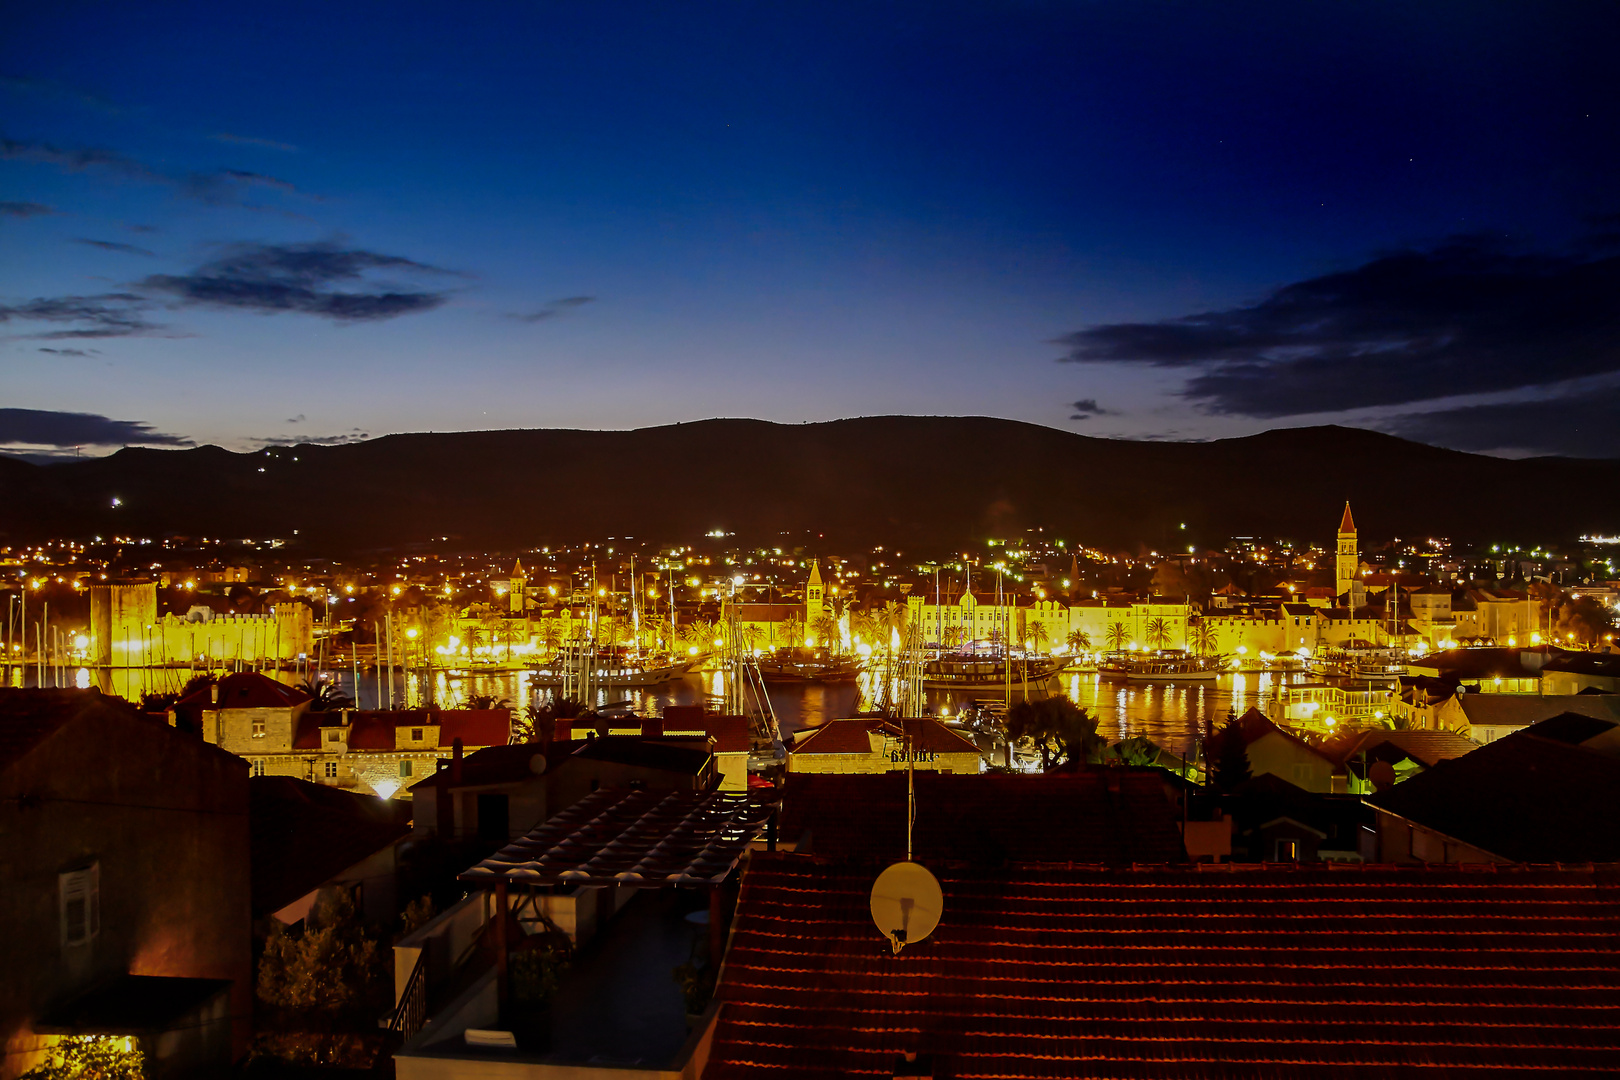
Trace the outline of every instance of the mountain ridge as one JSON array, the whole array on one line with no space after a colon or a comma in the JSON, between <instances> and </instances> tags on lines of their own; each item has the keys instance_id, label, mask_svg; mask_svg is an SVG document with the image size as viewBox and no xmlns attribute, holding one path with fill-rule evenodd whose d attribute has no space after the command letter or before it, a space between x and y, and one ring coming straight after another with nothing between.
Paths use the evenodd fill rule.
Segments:
<instances>
[{"instance_id":1,"label":"mountain ridge","mask_svg":"<svg viewBox=\"0 0 1620 1080\"><path fill-rule=\"evenodd\" d=\"M1592 530L1620 531L1620 461L1557 458L1501 459L1435 447L1353 427L1284 428L1203 444L1109 439L993 417L876 416L798 424L725 417L627 430L541 428L400 433L343 445L303 444L242 453L211 446L177 449L126 448L106 457L48 465L0 461L0 533L9 543L88 535L286 537L332 552L395 548L449 536L453 547L500 549L618 536L679 543L716 528L753 543L809 534L836 546L918 543L943 549L1039 527L1080 542L1114 547L1214 543L1230 535L1328 537L1346 498L1354 503L1365 536L1442 535L1471 540L1563 539Z\"/></svg>"}]
</instances>

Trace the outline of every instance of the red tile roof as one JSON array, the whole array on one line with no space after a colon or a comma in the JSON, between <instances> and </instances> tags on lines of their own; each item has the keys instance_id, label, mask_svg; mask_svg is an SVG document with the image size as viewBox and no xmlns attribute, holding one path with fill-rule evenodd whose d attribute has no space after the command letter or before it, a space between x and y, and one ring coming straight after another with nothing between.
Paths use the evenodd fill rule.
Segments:
<instances>
[{"instance_id":1,"label":"red tile roof","mask_svg":"<svg viewBox=\"0 0 1620 1080\"><path fill-rule=\"evenodd\" d=\"M1027 776L919 772L914 776L917 809L912 848L919 859L999 865L1009 862L1159 863L1185 861L1178 819L1158 770L1109 769L1075 774ZM781 837L821 856L843 860L895 861L904 857L907 780L904 771L866 775L790 773L785 777Z\"/></svg>"},{"instance_id":2,"label":"red tile roof","mask_svg":"<svg viewBox=\"0 0 1620 1080\"><path fill-rule=\"evenodd\" d=\"M1346 534L1356 532L1356 527L1354 523L1349 502L1347 500L1338 530L1338 534Z\"/></svg>"},{"instance_id":3,"label":"red tile roof","mask_svg":"<svg viewBox=\"0 0 1620 1080\"><path fill-rule=\"evenodd\" d=\"M1610 901L1620 873L1605 869L1355 868L1033 868L1008 872L935 870L945 895L944 915L932 936L895 956L871 922L867 900L875 872L829 866L803 856L756 853L745 872L719 996L723 999L705 1080L887 1076L899 1053L933 1054L935 1077L1308 1077L1608 1070L1620 1063L1620 910Z\"/></svg>"},{"instance_id":4,"label":"red tile roof","mask_svg":"<svg viewBox=\"0 0 1620 1080\"><path fill-rule=\"evenodd\" d=\"M216 706L213 685L201 688L177 702L177 706L211 708L290 708L309 700L309 695L303 691L255 672L239 672L225 676L217 682L218 696Z\"/></svg>"},{"instance_id":5,"label":"red tile roof","mask_svg":"<svg viewBox=\"0 0 1620 1080\"><path fill-rule=\"evenodd\" d=\"M799 732L793 747L793 753L821 753L868 754L872 752L867 732L881 732L896 738L902 736L902 720L868 719L841 719L829 721L816 728ZM979 753L979 748L972 741L937 720L927 717L903 721L912 734L916 749L941 753Z\"/></svg>"},{"instance_id":6,"label":"red tile roof","mask_svg":"<svg viewBox=\"0 0 1620 1080\"><path fill-rule=\"evenodd\" d=\"M346 743L350 750L390 751L396 748L396 729L403 727L439 728L437 748L449 749L457 736L461 737L465 749L506 745L510 739L510 714L507 709L491 710L424 710L350 711ZM341 711L307 712L302 718L292 748L300 750L315 750L321 748L320 727L341 725Z\"/></svg>"}]
</instances>

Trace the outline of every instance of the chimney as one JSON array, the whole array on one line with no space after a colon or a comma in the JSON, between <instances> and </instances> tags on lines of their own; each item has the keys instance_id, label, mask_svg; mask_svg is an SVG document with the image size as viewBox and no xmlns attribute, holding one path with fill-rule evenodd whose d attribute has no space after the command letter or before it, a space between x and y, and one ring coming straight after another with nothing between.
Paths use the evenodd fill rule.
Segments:
<instances>
[{"instance_id":1,"label":"chimney","mask_svg":"<svg viewBox=\"0 0 1620 1080\"><path fill-rule=\"evenodd\" d=\"M453 740L452 748L453 752L452 757L450 782L454 785L461 785L463 777L462 764L464 744L462 738L458 737Z\"/></svg>"}]
</instances>

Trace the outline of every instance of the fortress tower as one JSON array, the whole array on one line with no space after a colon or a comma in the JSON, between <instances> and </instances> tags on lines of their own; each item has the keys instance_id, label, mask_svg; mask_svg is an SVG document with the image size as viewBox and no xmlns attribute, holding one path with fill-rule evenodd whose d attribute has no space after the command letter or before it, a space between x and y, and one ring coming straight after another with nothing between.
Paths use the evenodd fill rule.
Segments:
<instances>
[{"instance_id":1,"label":"fortress tower","mask_svg":"<svg viewBox=\"0 0 1620 1080\"><path fill-rule=\"evenodd\" d=\"M1347 501L1337 533L1335 595L1348 594L1359 580L1358 573L1360 563L1356 527Z\"/></svg>"}]
</instances>

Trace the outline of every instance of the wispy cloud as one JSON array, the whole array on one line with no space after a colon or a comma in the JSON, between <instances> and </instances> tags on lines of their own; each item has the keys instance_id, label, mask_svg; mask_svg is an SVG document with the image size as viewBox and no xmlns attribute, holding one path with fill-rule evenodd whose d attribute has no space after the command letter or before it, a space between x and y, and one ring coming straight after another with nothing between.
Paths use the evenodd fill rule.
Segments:
<instances>
[{"instance_id":1,"label":"wispy cloud","mask_svg":"<svg viewBox=\"0 0 1620 1080\"><path fill-rule=\"evenodd\" d=\"M1354 269L1290 284L1253 305L1153 322L1097 325L1059 339L1070 362L1144 365L1190 371L1181 395L1211 413L1266 418L1379 406L1399 406L1451 396L1513 390L1620 371L1620 256L1594 254L1589 245L1570 253L1524 253L1481 237L1459 237L1429 251L1408 250L1382 256Z\"/></svg>"},{"instance_id":2,"label":"wispy cloud","mask_svg":"<svg viewBox=\"0 0 1620 1080\"><path fill-rule=\"evenodd\" d=\"M145 314L151 303L146 297L132 293L107 293L94 295L39 298L12 305L0 304L0 324L35 322L62 324L78 324L70 329L54 330L24 335L35 340L63 340L108 338L146 335L160 331L164 328L147 320Z\"/></svg>"},{"instance_id":3,"label":"wispy cloud","mask_svg":"<svg viewBox=\"0 0 1620 1080\"><path fill-rule=\"evenodd\" d=\"M211 136L214 140L226 143L264 148L285 152L298 152L298 147L290 144L269 139L226 133L217 133Z\"/></svg>"},{"instance_id":4,"label":"wispy cloud","mask_svg":"<svg viewBox=\"0 0 1620 1080\"><path fill-rule=\"evenodd\" d=\"M265 313L298 312L345 322L380 320L430 310L443 304L448 294L416 286L375 283L367 275L379 270L407 277L442 276L454 273L409 259L326 243L294 245L240 244L227 249L223 255L184 275L154 275L139 283L142 288L168 295L187 304Z\"/></svg>"},{"instance_id":5,"label":"wispy cloud","mask_svg":"<svg viewBox=\"0 0 1620 1080\"><path fill-rule=\"evenodd\" d=\"M116 115L124 112L123 107L102 95L53 80L34 77L5 74L0 76L0 88L22 95L66 100L102 112Z\"/></svg>"},{"instance_id":6,"label":"wispy cloud","mask_svg":"<svg viewBox=\"0 0 1620 1080\"><path fill-rule=\"evenodd\" d=\"M145 445L172 446L190 446L193 441L184 437L160 432L144 421L113 419L99 414L12 408L0 408L0 445L18 445L51 447Z\"/></svg>"},{"instance_id":7,"label":"wispy cloud","mask_svg":"<svg viewBox=\"0 0 1620 1080\"><path fill-rule=\"evenodd\" d=\"M37 352L70 357L89 357L95 355L100 355L100 350L92 349L88 350L71 348L38 347Z\"/></svg>"},{"instance_id":8,"label":"wispy cloud","mask_svg":"<svg viewBox=\"0 0 1620 1080\"><path fill-rule=\"evenodd\" d=\"M596 300L594 296L573 296L551 301L533 311L525 313L506 313L507 318L528 323L535 323L557 317Z\"/></svg>"},{"instance_id":9,"label":"wispy cloud","mask_svg":"<svg viewBox=\"0 0 1620 1080\"><path fill-rule=\"evenodd\" d=\"M122 243L88 238L73 238L72 242L114 252L140 255L150 257L154 257L154 252L134 245Z\"/></svg>"},{"instance_id":10,"label":"wispy cloud","mask_svg":"<svg viewBox=\"0 0 1620 1080\"><path fill-rule=\"evenodd\" d=\"M233 205L251 209L267 209L246 203L247 193L258 188L311 197L286 180L240 169L224 169L172 174L155 169L118 151L96 147L65 148L41 141L16 140L0 136L0 159L47 165L67 172L100 174L114 179L166 186L183 196L212 205Z\"/></svg>"},{"instance_id":11,"label":"wispy cloud","mask_svg":"<svg viewBox=\"0 0 1620 1080\"><path fill-rule=\"evenodd\" d=\"M35 202L19 201L0 201L0 216L5 216L21 218L50 215L56 212L53 208L47 205Z\"/></svg>"}]
</instances>

